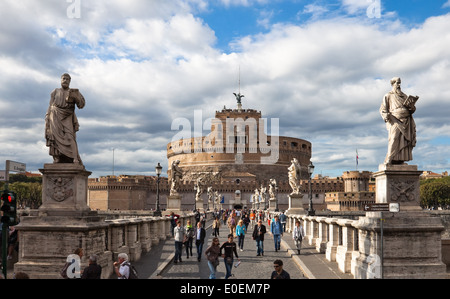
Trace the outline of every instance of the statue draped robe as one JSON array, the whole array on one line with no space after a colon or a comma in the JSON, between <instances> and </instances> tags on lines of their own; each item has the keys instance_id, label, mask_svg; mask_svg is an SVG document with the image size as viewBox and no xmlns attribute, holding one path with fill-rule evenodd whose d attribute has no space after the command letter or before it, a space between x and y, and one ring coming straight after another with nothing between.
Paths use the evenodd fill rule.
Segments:
<instances>
[{"instance_id":1,"label":"statue draped robe","mask_svg":"<svg viewBox=\"0 0 450 299\"><path fill-rule=\"evenodd\" d=\"M412 154L412 150L416 145L416 126L412 115L416 109L414 105L405 106L404 104L407 98L407 95L403 93L398 94L391 91L384 96L380 110L381 115L385 121L389 135L388 150L385 161L385 164L399 164L413 159Z\"/></svg>"},{"instance_id":2,"label":"statue draped robe","mask_svg":"<svg viewBox=\"0 0 450 299\"><path fill-rule=\"evenodd\" d=\"M78 151L76 139L76 133L79 128L78 120L75 114L75 105L81 110L85 105L85 99L77 90L75 93L72 91L69 99L69 89L57 88L52 92L48 110L45 119L45 134L47 145L49 148L49 154L54 157L56 161L68 163L78 161L81 165L81 160Z\"/></svg>"}]
</instances>

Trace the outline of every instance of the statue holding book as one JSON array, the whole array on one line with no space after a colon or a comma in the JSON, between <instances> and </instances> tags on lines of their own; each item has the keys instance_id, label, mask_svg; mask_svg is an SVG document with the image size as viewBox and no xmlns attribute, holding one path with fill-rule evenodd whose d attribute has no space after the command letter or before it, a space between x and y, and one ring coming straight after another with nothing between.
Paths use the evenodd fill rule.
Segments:
<instances>
[{"instance_id":1,"label":"statue holding book","mask_svg":"<svg viewBox=\"0 0 450 299\"><path fill-rule=\"evenodd\" d=\"M53 158L55 163L69 163L82 164L79 154L76 138L76 133L79 129L79 125L78 120L75 114L75 106L81 109L85 107L85 99L78 89L71 89L70 86L71 79L70 75L66 73L61 76L61 88L57 88L51 93L51 97L48 109L45 118L45 132L46 144L49 149L49 153Z\"/></svg>"},{"instance_id":2,"label":"statue holding book","mask_svg":"<svg viewBox=\"0 0 450 299\"><path fill-rule=\"evenodd\" d=\"M412 151L416 144L416 126L412 116L416 109L415 105L419 97L417 96L408 96L401 91L401 79L396 77L391 80L392 90L384 96L380 109L380 113L386 124L389 135L388 150L384 164L402 164L406 161L410 161L413 159L412 155Z\"/></svg>"}]
</instances>

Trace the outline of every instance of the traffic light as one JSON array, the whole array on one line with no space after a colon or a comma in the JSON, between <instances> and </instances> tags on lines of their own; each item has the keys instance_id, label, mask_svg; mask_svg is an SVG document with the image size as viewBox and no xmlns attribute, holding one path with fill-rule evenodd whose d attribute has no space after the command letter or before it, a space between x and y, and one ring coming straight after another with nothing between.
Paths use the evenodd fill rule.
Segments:
<instances>
[{"instance_id":1,"label":"traffic light","mask_svg":"<svg viewBox=\"0 0 450 299\"><path fill-rule=\"evenodd\" d=\"M14 192L8 191L4 191L1 195L1 201L3 202L1 208L2 213L1 222L10 226L13 226L17 224L17 206L16 195Z\"/></svg>"}]
</instances>

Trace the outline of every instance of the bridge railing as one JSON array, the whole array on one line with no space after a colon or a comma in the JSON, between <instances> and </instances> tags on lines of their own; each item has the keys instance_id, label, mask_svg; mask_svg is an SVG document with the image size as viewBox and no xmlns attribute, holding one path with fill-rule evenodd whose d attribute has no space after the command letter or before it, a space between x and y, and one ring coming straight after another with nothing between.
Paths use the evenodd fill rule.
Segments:
<instances>
[{"instance_id":1,"label":"bridge railing","mask_svg":"<svg viewBox=\"0 0 450 299\"><path fill-rule=\"evenodd\" d=\"M355 274L352 268L352 263L359 255L359 242L358 237L359 233L358 229L353 225L358 221L350 219L318 216L296 215L287 215L286 231L292 232L296 221L300 220L305 232L305 240L310 246L314 246L317 252L324 253L327 260L331 262L337 262L339 269L344 273L348 273Z\"/></svg>"},{"instance_id":2,"label":"bridge railing","mask_svg":"<svg viewBox=\"0 0 450 299\"><path fill-rule=\"evenodd\" d=\"M361 271L361 261L364 260L368 266L373 268L368 269L363 269L366 278L374 277L380 277L380 273L374 271L380 271L380 265L371 264L366 261L369 258L379 262L375 248L379 248L381 238L368 238L368 234L377 234L380 232L373 232L365 228L361 228L361 224L358 219L362 216L361 213L345 214L341 215L334 215L330 217L320 216L294 215L287 215L286 231L292 232L296 221L299 220L303 226L306 236L304 242L315 248L317 252L325 254L326 260L337 263L340 270L344 273L349 273L358 278L362 278ZM437 254L442 255L442 262L449 267L450 263L450 214L447 210L439 213L431 211L429 214L435 217L440 217L444 226L444 229L441 234L441 249L436 250ZM271 217L280 213L271 213ZM436 258L440 261L440 256Z\"/></svg>"}]
</instances>

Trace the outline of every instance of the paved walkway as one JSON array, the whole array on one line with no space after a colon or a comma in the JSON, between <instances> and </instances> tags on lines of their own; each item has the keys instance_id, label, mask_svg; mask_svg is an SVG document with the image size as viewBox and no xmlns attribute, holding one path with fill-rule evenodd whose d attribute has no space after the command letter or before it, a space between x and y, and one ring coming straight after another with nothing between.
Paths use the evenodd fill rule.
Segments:
<instances>
[{"instance_id":1,"label":"paved walkway","mask_svg":"<svg viewBox=\"0 0 450 299\"><path fill-rule=\"evenodd\" d=\"M341 273L336 264L327 261L324 254L317 253L314 248L304 242L301 255L297 255L294 243L289 233L285 233L282 239L280 251L275 252L273 238L271 234L267 232L264 243L264 256L256 256L256 245L249 232L245 238L244 251L237 251L242 263L231 271L234 279L269 279L273 269L273 261L280 258L283 262L285 270L289 273L292 279L352 279L353 275ZM187 259L184 247L182 257L183 263L173 264L174 252L174 239L168 239L153 247L150 252L143 256L140 260L133 263L138 271L141 279L209 279L209 270L204 252L211 242L212 236L211 222L207 226L207 235L203 249L201 262L197 262L195 243L192 248L194 256ZM216 275L217 279L223 279L225 275L225 266L221 257ZM226 241L229 231L227 227L222 224L219 239L221 244ZM270 227L266 226L268 232Z\"/></svg>"}]
</instances>

